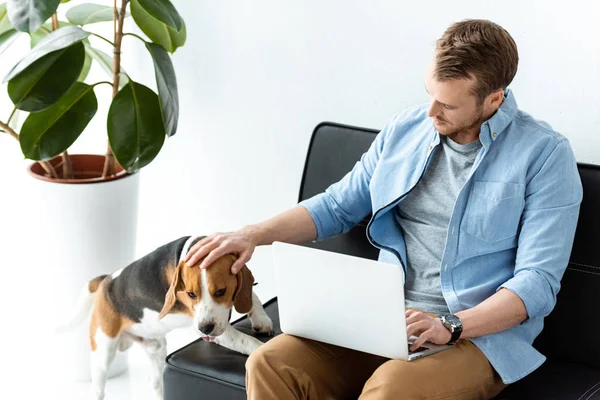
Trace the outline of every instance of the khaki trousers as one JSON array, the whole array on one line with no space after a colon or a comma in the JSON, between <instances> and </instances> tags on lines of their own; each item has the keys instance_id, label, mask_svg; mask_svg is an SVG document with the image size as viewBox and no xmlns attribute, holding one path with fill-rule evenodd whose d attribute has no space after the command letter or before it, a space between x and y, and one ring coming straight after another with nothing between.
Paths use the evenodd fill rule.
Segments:
<instances>
[{"instance_id":1,"label":"khaki trousers","mask_svg":"<svg viewBox=\"0 0 600 400\"><path fill-rule=\"evenodd\" d=\"M246 364L246 385L249 400L265 400L308 399L312 400L347 399L373 400L392 399L396 400L407 399L491 399L506 387L481 351L468 340L459 340L454 348L410 362L389 359L315 341L283 334L274 338L262 346L249 357ZM366 336L364 340L377 340Z\"/></svg>"}]
</instances>

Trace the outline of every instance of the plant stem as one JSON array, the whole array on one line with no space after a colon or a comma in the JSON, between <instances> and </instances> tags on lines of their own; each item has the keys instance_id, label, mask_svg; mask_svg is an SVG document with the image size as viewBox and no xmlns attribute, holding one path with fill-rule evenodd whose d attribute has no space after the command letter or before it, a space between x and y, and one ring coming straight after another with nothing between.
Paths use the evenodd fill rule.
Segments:
<instances>
[{"instance_id":1,"label":"plant stem","mask_svg":"<svg viewBox=\"0 0 600 400\"><path fill-rule=\"evenodd\" d=\"M55 170L51 164L51 163L43 161L39 161L39 163L46 172L47 174L53 178L57 178L58 177ZM1 121L0 122L0 128L18 141L19 141L19 136L8 124Z\"/></svg>"},{"instance_id":2,"label":"plant stem","mask_svg":"<svg viewBox=\"0 0 600 400\"><path fill-rule=\"evenodd\" d=\"M87 32L94 36L95 36L103 40L109 44L112 46L110 47L114 47L114 43L111 41L98 34L91 32Z\"/></svg>"},{"instance_id":3,"label":"plant stem","mask_svg":"<svg viewBox=\"0 0 600 400\"><path fill-rule=\"evenodd\" d=\"M52 30L57 30L59 27L58 18L56 12L52 15Z\"/></svg>"},{"instance_id":4,"label":"plant stem","mask_svg":"<svg viewBox=\"0 0 600 400\"><path fill-rule=\"evenodd\" d=\"M62 173L63 171L63 178L66 179L73 178L73 172L71 160L67 151L66 149L62 154L63 166Z\"/></svg>"},{"instance_id":5,"label":"plant stem","mask_svg":"<svg viewBox=\"0 0 600 400\"><path fill-rule=\"evenodd\" d=\"M56 171L50 162L40 161L38 162L49 176L53 178L58 178L58 173L57 175Z\"/></svg>"},{"instance_id":6,"label":"plant stem","mask_svg":"<svg viewBox=\"0 0 600 400\"><path fill-rule=\"evenodd\" d=\"M67 150L65 150L61 155L63 162L62 172L62 176L65 180L73 177L72 163ZM59 28L59 23L56 11L52 16L52 30L54 31ZM48 169L45 168L47 173ZM49 167L53 169L51 165ZM56 173L54 170L54 176ZM52 170L49 171L52 173ZM42 162L42 166L44 166Z\"/></svg>"},{"instance_id":7,"label":"plant stem","mask_svg":"<svg viewBox=\"0 0 600 400\"><path fill-rule=\"evenodd\" d=\"M17 107L14 107L14 108L11 113L6 123L8 125L12 119L17 109Z\"/></svg>"},{"instance_id":8,"label":"plant stem","mask_svg":"<svg viewBox=\"0 0 600 400\"><path fill-rule=\"evenodd\" d=\"M132 33L124 33L123 36L132 36L140 40L145 43L146 43L146 40L136 34Z\"/></svg>"},{"instance_id":9,"label":"plant stem","mask_svg":"<svg viewBox=\"0 0 600 400\"><path fill-rule=\"evenodd\" d=\"M1 121L0 122L0 128L1 128L7 133L13 137L18 141L19 140L19 136L8 124Z\"/></svg>"},{"instance_id":10,"label":"plant stem","mask_svg":"<svg viewBox=\"0 0 600 400\"><path fill-rule=\"evenodd\" d=\"M112 88L113 83L108 81L100 81L102 82L98 82L90 86L94 87L101 84L107 84L111 86Z\"/></svg>"},{"instance_id":11,"label":"plant stem","mask_svg":"<svg viewBox=\"0 0 600 400\"><path fill-rule=\"evenodd\" d=\"M120 13L117 10L117 1L114 0L113 5L114 48L113 55L113 98L118 93L119 87L120 62L121 60L121 46L123 35L123 26L126 13L126 7L129 0L122 0ZM103 177L104 177L114 174L116 170L116 164L110 143L108 143L106 156L103 173Z\"/></svg>"}]
</instances>

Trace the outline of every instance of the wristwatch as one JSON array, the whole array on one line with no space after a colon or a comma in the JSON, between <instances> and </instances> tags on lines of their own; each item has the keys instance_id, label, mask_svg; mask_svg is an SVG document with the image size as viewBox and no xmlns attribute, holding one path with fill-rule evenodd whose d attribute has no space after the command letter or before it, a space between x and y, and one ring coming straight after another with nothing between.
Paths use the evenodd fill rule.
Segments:
<instances>
[{"instance_id":1,"label":"wristwatch","mask_svg":"<svg viewBox=\"0 0 600 400\"><path fill-rule=\"evenodd\" d=\"M452 344L456 342L460 337L463 330L462 322L461 322L460 318L455 315L451 314L446 314L439 317L442 323L451 333L451 340L446 344Z\"/></svg>"}]
</instances>

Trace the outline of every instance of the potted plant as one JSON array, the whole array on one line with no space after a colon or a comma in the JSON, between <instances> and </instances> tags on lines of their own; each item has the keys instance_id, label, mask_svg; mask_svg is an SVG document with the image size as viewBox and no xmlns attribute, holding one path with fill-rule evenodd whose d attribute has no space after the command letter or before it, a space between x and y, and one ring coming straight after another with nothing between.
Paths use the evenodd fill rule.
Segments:
<instances>
[{"instance_id":1,"label":"potted plant","mask_svg":"<svg viewBox=\"0 0 600 400\"><path fill-rule=\"evenodd\" d=\"M157 156L166 138L176 134L178 118L178 92L174 68L169 55L186 42L186 26L170 0L96 0L107 4L66 4L69 0L9 0L0 5L0 60L12 66L3 81L14 107L6 116L0 112L0 135L9 135L16 139L25 158L34 161L29 170L40 203L35 231L56 233L44 236L42 251L46 263L31 276L53 286L53 295L46 307L55 310L71 310L83 283L97 275L113 272L134 260L139 171ZM68 150L96 114L98 107L96 93L112 97L106 117L107 150L105 155L71 155ZM157 91L137 82L121 69L121 44L124 39L141 40L151 56L154 66ZM89 379L87 328L83 328L71 336L54 335L54 349L61 358L73 355L71 377ZM31 50L21 60L11 60L1 55L22 34L29 34ZM94 62L107 72L109 79L92 82L88 74ZM94 24L113 21L112 37L108 38L94 32ZM124 30L124 20L129 17L147 38ZM21 126L14 122L18 113L27 115Z\"/></svg>"}]
</instances>

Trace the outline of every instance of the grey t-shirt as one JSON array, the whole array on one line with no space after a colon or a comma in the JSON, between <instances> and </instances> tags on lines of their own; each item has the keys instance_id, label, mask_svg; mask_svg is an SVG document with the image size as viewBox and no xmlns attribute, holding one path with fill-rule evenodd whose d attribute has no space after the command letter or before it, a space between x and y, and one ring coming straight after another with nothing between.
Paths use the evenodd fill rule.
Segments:
<instances>
[{"instance_id":1,"label":"grey t-shirt","mask_svg":"<svg viewBox=\"0 0 600 400\"><path fill-rule=\"evenodd\" d=\"M477 154L482 146L480 139L464 145L458 144L445 136L440 134L441 143L435 150L429 166L418 184L396 208L396 218L400 225L406 241L407 257L405 293L406 306L437 314L449 313L448 308L441 291L440 276L441 261L447 236L448 226L457 196L469 174Z\"/></svg>"}]
</instances>

